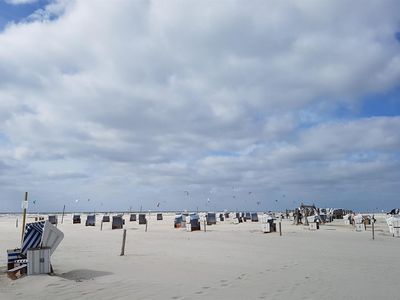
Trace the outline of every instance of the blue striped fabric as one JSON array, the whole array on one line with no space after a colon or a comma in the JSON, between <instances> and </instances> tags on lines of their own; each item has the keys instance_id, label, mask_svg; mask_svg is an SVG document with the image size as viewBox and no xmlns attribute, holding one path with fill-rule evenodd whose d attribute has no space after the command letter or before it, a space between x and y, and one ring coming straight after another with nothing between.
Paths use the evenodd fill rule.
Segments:
<instances>
[{"instance_id":1,"label":"blue striped fabric","mask_svg":"<svg viewBox=\"0 0 400 300\"><path fill-rule=\"evenodd\" d=\"M13 262L18 259L21 259L21 250L19 249L13 249L15 250L9 249L11 250L7 250L7 254L8 262L9 263Z\"/></svg>"},{"instance_id":2,"label":"blue striped fabric","mask_svg":"<svg viewBox=\"0 0 400 300\"><path fill-rule=\"evenodd\" d=\"M26 225L25 230L24 239L21 251L22 254L26 255L28 249L38 247L41 242L44 227L45 223L44 221L40 221L42 222L29 223Z\"/></svg>"}]
</instances>

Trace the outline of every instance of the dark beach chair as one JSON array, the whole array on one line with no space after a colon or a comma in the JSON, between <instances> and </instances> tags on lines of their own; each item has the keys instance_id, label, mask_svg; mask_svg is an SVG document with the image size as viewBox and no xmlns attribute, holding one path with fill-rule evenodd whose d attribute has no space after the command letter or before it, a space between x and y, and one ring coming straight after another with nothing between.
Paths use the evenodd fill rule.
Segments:
<instances>
[{"instance_id":1,"label":"dark beach chair","mask_svg":"<svg viewBox=\"0 0 400 300\"><path fill-rule=\"evenodd\" d=\"M73 224L80 224L81 223L81 219L80 215L73 215Z\"/></svg>"},{"instance_id":2,"label":"dark beach chair","mask_svg":"<svg viewBox=\"0 0 400 300\"><path fill-rule=\"evenodd\" d=\"M122 229L123 227L123 222L124 224L122 216L113 216L112 221L112 229Z\"/></svg>"},{"instance_id":3,"label":"dark beach chair","mask_svg":"<svg viewBox=\"0 0 400 300\"><path fill-rule=\"evenodd\" d=\"M147 223L146 216L145 214L139 214L139 224L142 225Z\"/></svg>"},{"instance_id":4,"label":"dark beach chair","mask_svg":"<svg viewBox=\"0 0 400 300\"><path fill-rule=\"evenodd\" d=\"M163 216L162 213L158 213L157 216L157 220L163 220Z\"/></svg>"},{"instance_id":5,"label":"dark beach chair","mask_svg":"<svg viewBox=\"0 0 400 300\"><path fill-rule=\"evenodd\" d=\"M85 226L95 226L95 215L88 215L86 221Z\"/></svg>"},{"instance_id":6,"label":"dark beach chair","mask_svg":"<svg viewBox=\"0 0 400 300\"><path fill-rule=\"evenodd\" d=\"M210 213L207 213L206 219L207 225L213 225L217 223L216 218L216 214L214 213L208 212Z\"/></svg>"},{"instance_id":7,"label":"dark beach chair","mask_svg":"<svg viewBox=\"0 0 400 300\"><path fill-rule=\"evenodd\" d=\"M49 222L54 225L57 225L58 222L57 215L49 215L48 218Z\"/></svg>"}]
</instances>

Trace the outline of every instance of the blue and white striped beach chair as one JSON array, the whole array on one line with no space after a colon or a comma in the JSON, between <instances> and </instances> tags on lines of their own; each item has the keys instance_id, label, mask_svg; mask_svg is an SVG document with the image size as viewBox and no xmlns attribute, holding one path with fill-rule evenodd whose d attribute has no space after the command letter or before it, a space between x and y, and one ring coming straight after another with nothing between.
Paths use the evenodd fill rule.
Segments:
<instances>
[{"instance_id":1,"label":"blue and white striped beach chair","mask_svg":"<svg viewBox=\"0 0 400 300\"><path fill-rule=\"evenodd\" d=\"M39 221L41 222L30 223L26 224L24 236L22 245L21 249L15 249L7 251L8 259L8 269L9 277L15 279L17 278L16 273L18 271L26 272L21 269L20 271L21 267L26 267L28 264L28 272L29 270L29 263L27 259L27 254L28 250L38 248L50 248L50 255L52 254L62 240L64 235L61 231L54 226L48 221Z\"/></svg>"}]
</instances>

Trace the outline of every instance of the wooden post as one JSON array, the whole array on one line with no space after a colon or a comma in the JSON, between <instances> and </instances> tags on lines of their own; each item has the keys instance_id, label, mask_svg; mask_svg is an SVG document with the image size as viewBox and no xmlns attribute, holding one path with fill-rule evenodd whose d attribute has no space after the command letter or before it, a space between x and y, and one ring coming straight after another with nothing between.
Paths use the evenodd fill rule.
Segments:
<instances>
[{"instance_id":1,"label":"wooden post","mask_svg":"<svg viewBox=\"0 0 400 300\"><path fill-rule=\"evenodd\" d=\"M18 216L16 219L16 228L18 228Z\"/></svg>"},{"instance_id":2,"label":"wooden post","mask_svg":"<svg viewBox=\"0 0 400 300\"><path fill-rule=\"evenodd\" d=\"M280 236L282 236L281 223L280 221L279 223L279 232Z\"/></svg>"},{"instance_id":3,"label":"wooden post","mask_svg":"<svg viewBox=\"0 0 400 300\"><path fill-rule=\"evenodd\" d=\"M375 219L373 214L372 221L372 238L374 241L374 221Z\"/></svg>"},{"instance_id":4,"label":"wooden post","mask_svg":"<svg viewBox=\"0 0 400 300\"><path fill-rule=\"evenodd\" d=\"M65 209L65 205L64 204L62 216L61 224L63 224L63 221Z\"/></svg>"},{"instance_id":5,"label":"wooden post","mask_svg":"<svg viewBox=\"0 0 400 300\"><path fill-rule=\"evenodd\" d=\"M23 203L23 221L22 225L21 242L21 246L22 246L24 235L26 219L26 215L28 199L28 192L25 192L25 199Z\"/></svg>"},{"instance_id":6,"label":"wooden post","mask_svg":"<svg viewBox=\"0 0 400 300\"><path fill-rule=\"evenodd\" d=\"M148 222L146 218L145 228L145 232L147 232Z\"/></svg>"},{"instance_id":7,"label":"wooden post","mask_svg":"<svg viewBox=\"0 0 400 300\"><path fill-rule=\"evenodd\" d=\"M124 256L125 249L126 235L126 229L124 229L123 232L123 238L121 252L120 256Z\"/></svg>"},{"instance_id":8,"label":"wooden post","mask_svg":"<svg viewBox=\"0 0 400 300\"><path fill-rule=\"evenodd\" d=\"M102 232L103 224L103 219L101 222L101 230Z\"/></svg>"},{"instance_id":9,"label":"wooden post","mask_svg":"<svg viewBox=\"0 0 400 300\"><path fill-rule=\"evenodd\" d=\"M204 232L206 232L206 219L204 219Z\"/></svg>"}]
</instances>

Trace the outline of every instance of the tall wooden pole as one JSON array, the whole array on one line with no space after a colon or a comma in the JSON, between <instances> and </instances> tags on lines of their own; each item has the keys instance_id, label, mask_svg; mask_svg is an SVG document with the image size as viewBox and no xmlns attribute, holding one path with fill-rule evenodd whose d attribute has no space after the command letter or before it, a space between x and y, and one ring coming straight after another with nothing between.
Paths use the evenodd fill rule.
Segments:
<instances>
[{"instance_id":1,"label":"tall wooden pole","mask_svg":"<svg viewBox=\"0 0 400 300\"><path fill-rule=\"evenodd\" d=\"M22 206L23 208L23 221L22 225L21 242L21 247L23 242L24 236L25 227L26 219L26 215L28 200L28 192L25 192L25 198Z\"/></svg>"},{"instance_id":2,"label":"tall wooden pole","mask_svg":"<svg viewBox=\"0 0 400 300\"><path fill-rule=\"evenodd\" d=\"M372 221L372 238L374 241L374 223L375 219L373 214Z\"/></svg>"},{"instance_id":3,"label":"tall wooden pole","mask_svg":"<svg viewBox=\"0 0 400 300\"><path fill-rule=\"evenodd\" d=\"M121 252L120 256L124 256L125 249L126 235L126 229L124 229L123 232L123 238Z\"/></svg>"},{"instance_id":4,"label":"tall wooden pole","mask_svg":"<svg viewBox=\"0 0 400 300\"><path fill-rule=\"evenodd\" d=\"M65 209L65 204L63 208L62 217L61 224L63 224L63 221Z\"/></svg>"}]
</instances>

